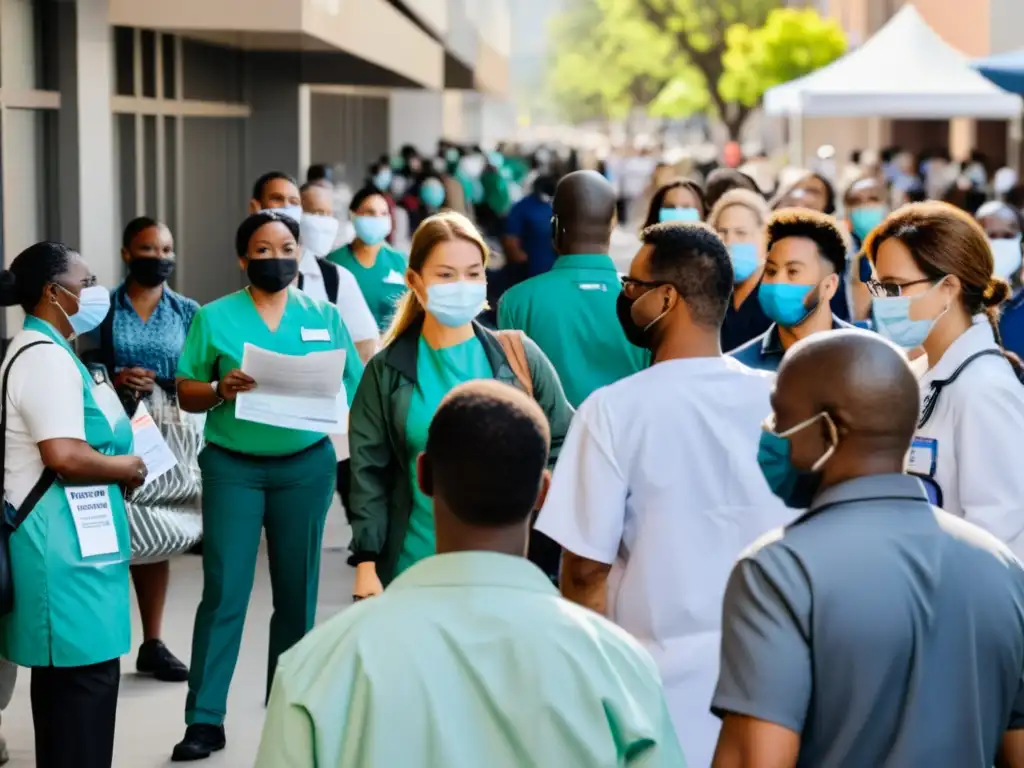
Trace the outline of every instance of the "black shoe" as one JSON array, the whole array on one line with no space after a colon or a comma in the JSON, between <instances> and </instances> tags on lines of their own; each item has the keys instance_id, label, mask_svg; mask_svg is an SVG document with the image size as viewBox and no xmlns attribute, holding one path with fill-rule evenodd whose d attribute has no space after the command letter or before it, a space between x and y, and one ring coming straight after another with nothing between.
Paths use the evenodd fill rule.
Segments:
<instances>
[{"instance_id":1,"label":"black shoe","mask_svg":"<svg viewBox=\"0 0 1024 768\"><path fill-rule=\"evenodd\" d=\"M155 679L166 682L182 682L188 679L189 670L180 660L171 653L161 640L153 639L143 643L139 650L136 667L140 674L153 676Z\"/></svg>"},{"instance_id":2,"label":"black shoe","mask_svg":"<svg viewBox=\"0 0 1024 768\"><path fill-rule=\"evenodd\" d=\"M171 758L172 762L196 761L208 758L213 752L225 749L226 741L224 727L208 724L194 724L187 727L183 740L174 747Z\"/></svg>"}]
</instances>

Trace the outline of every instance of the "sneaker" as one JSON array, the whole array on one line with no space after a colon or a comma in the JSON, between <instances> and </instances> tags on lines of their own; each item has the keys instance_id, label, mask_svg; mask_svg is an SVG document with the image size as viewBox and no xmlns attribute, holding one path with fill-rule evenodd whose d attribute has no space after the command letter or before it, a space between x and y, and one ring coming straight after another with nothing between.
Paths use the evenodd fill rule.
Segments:
<instances>
[{"instance_id":1,"label":"sneaker","mask_svg":"<svg viewBox=\"0 0 1024 768\"><path fill-rule=\"evenodd\" d=\"M187 727L183 740L174 747L171 758L172 762L196 761L208 758L213 752L225 749L226 741L224 727L210 724L192 724Z\"/></svg>"},{"instance_id":2,"label":"sneaker","mask_svg":"<svg viewBox=\"0 0 1024 768\"><path fill-rule=\"evenodd\" d=\"M188 679L189 670L180 660L171 653L161 640L153 639L143 643L139 650L136 666L138 673L151 676L158 680L166 682L182 682Z\"/></svg>"}]
</instances>

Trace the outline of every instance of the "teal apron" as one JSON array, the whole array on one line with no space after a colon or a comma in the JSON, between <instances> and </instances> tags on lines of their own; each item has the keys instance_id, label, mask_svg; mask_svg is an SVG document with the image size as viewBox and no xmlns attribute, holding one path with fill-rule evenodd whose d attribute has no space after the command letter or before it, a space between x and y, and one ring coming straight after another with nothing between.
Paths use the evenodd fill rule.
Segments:
<instances>
[{"instance_id":1,"label":"teal apron","mask_svg":"<svg viewBox=\"0 0 1024 768\"><path fill-rule=\"evenodd\" d=\"M115 484L107 487L117 538L119 552L83 558L64 485L59 479L53 483L9 541L14 587L14 611L0 620L0 656L24 667L80 667L114 659L130 651L129 575L130 543L129 527L121 488ZM132 450L132 428L122 408L119 414L109 407L113 427L94 397L92 378L64 339L46 322L30 316L25 320L24 329L41 332L68 351L81 371L84 403L86 440L93 449L110 456L129 454ZM28 355L16 364L31 364ZM13 514L9 504L5 513Z\"/></svg>"}]
</instances>

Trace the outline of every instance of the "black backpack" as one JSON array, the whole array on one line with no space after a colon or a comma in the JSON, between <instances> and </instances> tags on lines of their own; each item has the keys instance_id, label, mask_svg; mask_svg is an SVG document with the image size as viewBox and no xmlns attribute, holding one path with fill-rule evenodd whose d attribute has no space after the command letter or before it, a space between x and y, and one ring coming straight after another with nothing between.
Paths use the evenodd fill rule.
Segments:
<instances>
[{"instance_id":1,"label":"black backpack","mask_svg":"<svg viewBox=\"0 0 1024 768\"><path fill-rule=\"evenodd\" d=\"M339 292L340 281L338 273L339 268L324 258L318 256L317 261L324 281L325 289L329 301L333 304L337 304Z\"/></svg>"}]
</instances>

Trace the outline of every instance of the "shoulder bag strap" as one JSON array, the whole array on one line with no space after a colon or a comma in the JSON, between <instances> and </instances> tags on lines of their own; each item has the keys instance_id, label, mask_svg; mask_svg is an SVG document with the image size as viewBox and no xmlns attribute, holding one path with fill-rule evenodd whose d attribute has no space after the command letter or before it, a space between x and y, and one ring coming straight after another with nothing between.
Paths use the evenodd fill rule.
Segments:
<instances>
[{"instance_id":1,"label":"shoulder bag strap","mask_svg":"<svg viewBox=\"0 0 1024 768\"><path fill-rule=\"evenodd\" d=\"M517 330L504 330L496 332L496 337L504 352L510 366L520 384L531 398L534 396L533 380L525 350L522 332Z\"/></svg>"},{"instance_id":2,"label":"shoulder bag strap","mask_svg":"<svg viewBox=\"0 0 1024 768\"><path fill-rule=\"evenodd\" d=\"M917 425L920 430L932 416L939 397L943 390L954 382L973 361L984 356L995 356L1004 357L1002 350L994 349L987 349L969 356L947 379L931 382L929 392L924 399L921 416Z\"/></svg>"},{"instance_id":3,"label":"shoulder bag strap","mask_svg":"<svg viewBox=\"0 0 1024 768\"><path fill-rule=\"evenodd\" d=\"M23 346L14 353L4 373L0 390L0 443L3 447L0 451L0 485L5 478L6 456L6 436L9 377L13 366L17 359L25 352L34 347L52 344L53 342L40 340L32 342ZM12 522L12 528L16 530L53 483L56 478L56 473L49 468L45 468L42 474L26 498L18 509Z\"/></svg>"},{"instance_id":4,"label":"shoulder bag strap","mask_svg":"<svg viewBox=\"0 0 1024 768\"><path fill-rule=\"evenodd\" d=\"M325 291L331 304L337 304L340 284L340 279L336 268L330 261L318 256L317 261L324 281Z\"/></svg>"}]
</instances>

